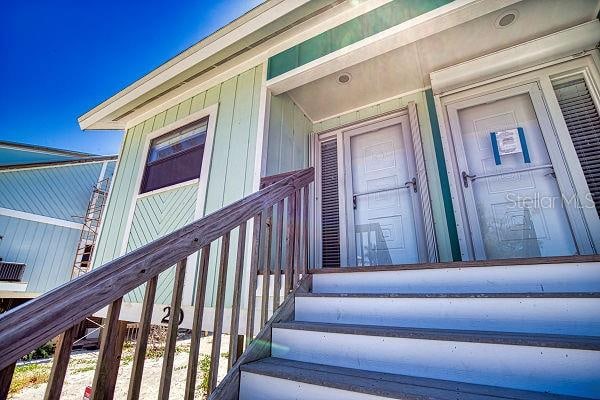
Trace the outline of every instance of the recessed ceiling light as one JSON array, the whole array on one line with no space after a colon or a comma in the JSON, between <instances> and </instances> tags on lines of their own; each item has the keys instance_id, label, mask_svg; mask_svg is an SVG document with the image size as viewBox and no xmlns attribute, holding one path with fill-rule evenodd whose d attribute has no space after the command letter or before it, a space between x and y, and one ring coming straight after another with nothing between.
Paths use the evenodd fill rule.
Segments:
<instances>
[{"instance_id":1,"label":"recessed ceiling light","mask_svg":"<svg viewBox=\"0 0 600 400\"><path fill-rule=\"evenodd\" d=\"M337 82L340 84L348 84L352 79L352 77L350 73L344 72L337 76Z\"/></svg>"},{"instance_id":2,"label":"recessed ceiling light","mask_svg":"<svg viewBox=\"0 0 600 400\"><path fill-rule=\"evenodd\" d=\"M501 14L496 18L495 23L496 28L501 28L499 29L505 28L513 24L514 24L518 17L518 11L514 10L510 10Z\"/></svg>"}]
</instances>

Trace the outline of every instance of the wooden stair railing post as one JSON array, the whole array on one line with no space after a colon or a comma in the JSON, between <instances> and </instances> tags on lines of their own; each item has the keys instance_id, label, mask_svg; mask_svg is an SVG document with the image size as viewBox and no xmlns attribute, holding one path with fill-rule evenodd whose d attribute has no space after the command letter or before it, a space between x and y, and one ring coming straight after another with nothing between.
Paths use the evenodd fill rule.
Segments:
<instances>
[{"instance_id":1,"label":"wooden stair railing post","mask_svg":"<svg viewBox=\"0 0 600 400\"><path fill-rule=\"evenodd\" d=\"M295 192L288 196L287 209L287 221L286 244L286 260L285 277L284 298L293 290L293 271L295 235L295 227L296 199Z\"/></svg>"},{"instance_id":2,"label":"wooden stair railing post","mask_svg":"<svg viewBox=\"0 0 600 400\"><path fill-rule=\"evenodd\" d=\"M239 338L238 334L239 330L239 321L241 302L241 296L242 282L244 263L244 257L246 237L247 223L243 222L239 228L235 275L234 277L232 307L231 311L230 334L228 369L232 367L238 357L239 351Z\"/></svg>"},{"instance_id":3,"label":"wooden stair railing post","mask_svg":"<svg viewBox=\"0 0 600 400\"><path fill-rule=\"evenodd\" d=\"M198 279L196 283L197 287L194 305L194 311L192 325L192 331L185 392L184 398L187 400L194 400L199 355L203 316L204 310L206 290L208 267L210 256L210 244L202 248L199 266L199 270Z\"/></svg>"},{"instance_id":4,"label":"wooden stair railing post","mask_svg":"<svg viewBox=\"0 0 600 400\"><path fill-rule=\"evenodd\" d=\"M53 360L52 367L46 388L44 398L46 400L59 399L61 394L64 381L71 353L72 347L78 332L79 332L81 324L77 324L65 331L58 339Z\"/></svg>"},{"instance_id":5,"label":"wooden stair railing post","mask_svg":"<svg viewBox=\"0 0 600 400\"><path fill-rule=\"evenodd\" d=\"M283 227L283 221L285 209L284 199L278 203L277 210L277 220L275 226L276 227L275 234L275 242L276 250L275 248L274 281L274 285L273 308L276 309L280 304L281 280L282 256Z\"/></svg>"},{"instance_id":6,"label":"wooden stair railing post","mask_svg":"<svg viewBox=\"0 0 600 400\"><path fill-rule=\"evenodd\" d=\"M180 322L180 318L182 298L187 261L187 257L177 263L174 281L174 285L170 308L171 312L168 324L168 329L165 348L161 376L159 390L159 398L162 400L168 400L170 390L178 329Z\"/></svg>"},{"instance_id":7,"label":"wooden stair railing post","mask_svg":"<svg viewBox=\"0 0 600 400\"><path fill-rule=\"evenodd\" d=\"M256 295L258 272L258 259L260 244L260 236L262 220L262 213L258 213L254 218L254 223L252 245L251 266L249 276L249 288L247 310L246 333L246 345L248 346L253 339L254 335L254 330L256 306Z\"/></svg>"},{"instance_id":8,"label":"wooden stair railing post","mask_svg":"<svg viewBox=\"0 0 600 400\"><path fill-rule=\"evenodd\" d=\"M303 187L303 215L302 220L303 228L302 233L303 239L303 257L301 267L302 274L308 274L309 250L309 185Z\"/></svg>"},{"instance_id":9,"label":"wooden stair railing post","mask_svg":"<svg viewBox=\"0 0 600 400\"><path fill-rule=\"evenodd\" d=\"M222 236L222 243L217 290L217 296L215 306L214 321L213 338L209 374L208 395L212 392L217 385L219 361L220 361L220 353L225 299L229 253L230 237L230 231Z\"/></svg>"},{"instance_id":10,"label":"wooden stair railing post","mask_svg":"<svg viewBox=\"0 0 600 400\"><path fill-rule=\"evenodd\" d=\"M158 276L153 276L146 284L144 299L138 330L130 380L128 394L128 400L137 400L140 395L140 391L147 348L148 338L150 332L152 315L157 286L158 280Z\"/></svg>"},{"instance_id":11,"label":"wooden stair railing post","mask_svg":"<svg viewBox=\"0 0 600 400\"><path fill-rule=\"evenodd\" d=\"M273 207L269 207L265 212L265 225L263 247L263 256L261 259L263 264L262 273L262 294L261 298L262 302L261 307L261 328L266 324L269 315L270 285L270 274L271 252L272 230L272 225Z\"/></svg>"},{"instance_id":12,"label":"wooden stair railing post","mask_svg":"<svg viewBox=\"0 0 600 400\"><path fill-rule=\"evenodd\" d=\"M301 244L301 236L300 232L301 224L301 215L302 207L301 203L300 190L296 190L294 197L295 197L294 232L294 247L293 270L293 284L294 288L298 285L300 273L300 260L302 251L300 246Z\"/></svg>"},{"instance_id":13,"label":"wooden stair railing post","mask_svg":"<svg viewBox=\"0 0 600 400\"><path fill-rule=\"evenodd\" d=\"M9 365L1 370L0 371L0 399L6 399L8 395L10 388L14 372L16 366L16 362Z\"/></svg>"},{"instance_id":14,"label":"wooden stair railing post","mask_svg":"<svg viewBox=\"0 0 600 400\"><path fill-rule=\"evenodd\" d=\"M126 323L118 320L122 303L122 298L118 298L109 306L106 318L104 320L104 327L101 340L99 355L92 387L92 400L112 400L114 396L114 392L119 368L123 344L126 332Z\"/></svg>"}]
</instances>

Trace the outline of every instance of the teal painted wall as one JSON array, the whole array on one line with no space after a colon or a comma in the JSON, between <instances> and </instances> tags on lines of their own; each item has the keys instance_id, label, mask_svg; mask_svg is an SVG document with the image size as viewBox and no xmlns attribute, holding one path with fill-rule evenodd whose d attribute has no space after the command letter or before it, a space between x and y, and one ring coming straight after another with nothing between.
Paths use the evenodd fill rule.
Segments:
<instances>
[{"instance_id":1,"label":"teal painted wall","mask_svg":"<svg viewBox=\"0 0 600 400\"><path fill-rule=\"evenodd\" d=\"M143 145L148 134L194 112L215 104L219 103L204 214L208 214L236 201L251 193L253 182L260 88L262 77L262 66L257 66L215 86L164 111L129 129L126 133L102 231L100 237L93 267L97 267L119 256L125 240L127 217L131 206L135 207L134 217L143 215L142 208L147 206L155 195L137 200L139 188L135 186L140 165L145 159ZM161 229L155 230L148 227L147 223L156 224L174 230L188 223L195 207L190 198L177 206L179 211L187 214L168 213L165 208L162 213L146 213L144 217L133 221L137 233L131 232L126 240L128 249L137 248L141 243L155 239ZM207 289L207 306L211 305L215 294L213 290L217 277L215 272L220 246L217 241L212 247ZM162 293L161 302L169 297L171 290L169 271L161 282L157 292ZM237 243L237 232L233 232L231 243L231 259ZM129 295L128 301L139 301L139 290ZM179 195L182 189L177 189L167 197ZM231 272L228 276L229 283L234 278ZM188 271L188 276L194 275L194 271Z\"/></svg>"},{"instance_id":2,"label":"teal painted wall","mask_svg":"<svg viewBox=\"0 0 600 400\"><path fill-rule=\"evenodd\" d=\"M68 281L70 278L76 250L80 234L79 230L9 217L0 215L0 234L3 238L0 242L0 256L4 261L26 263L26 267L22 281L28 282L26 292L41 293L50 290Z\"/></svg>"},{"instance_id":3,"label":"teal painted wall","mask_svg":"<svg viewBox=\"0 0 600 400\"><path fill-rule=\"evenodd\" d=\"M102 168L102 162L95 163L75 164L52 167L0 171L0 207L75 222L83 222L78 216L83 216L89 202L92 188L96 184ZM114 169L115 161L109 161L105 176L111 176Z\"/></svg>"},{"instance_id":4,"label":"teal painted wall","mask_svg":"<svg viewBox=\"0 0 600 400\"><path fill-rule=\"evenodd\" d=\"M309 160L309 135L312 130L312 123L287 93L271 97L267 143L267 155L266 176L271 175L307 167Z\"/></svg>"},{"instance_id":5,"label":"teal painted wall","mask_svg":"<svg viewBox=\"0 0 600 400\"><path fill-rule=\"evenodd\" d=\"M83 219L75 217L85 215L93 187L97 183L102 167L102 162L4 171L0 172L0 207L62 220L81 223ZM0 242L0 257L5 261L25 263L27 265L24 274L23 281L28 282L27 292L41 293L53 289L69 280L80 235L79 229L65 227L22 219L0 214L0 235L4 237ZM114 170L115 161L108 161L105 176L109 178Z\"/></svg>"},{"instance_id":6,"label":"teal painted wall","mask_svg":"<svg viewBox=\"0 0 600 400\"><path fill-rule=\"evenodd\" d=\"M268 79L276 77L340 49L432 10L451 2L453 0L393 0L393 1L335 27L271 57L268 62Z\"/></svg>"},{"instance_id":7,"label":"teal painted wall","mask_svg":"<svg viewBox=\"0 0 600 400\"><path fill-rule=\"evenodd\" d=\"M78 157L48 153L10 148L0 146L0 166L15 165L34 163L71 160Z\"/></svg>"},{"instance_id":8,"label":"teal painted wall","mask_svg":"<svg viewBox=\"0 0 600 400\"><path fill-rule=\"evenodd\" d=\"M436 149L435 139L425 92L417 93L408 95L389 100L319 122L313 125L313 129L316 133L359 121L366 118L405 108L409 102L415 102L417 109L430 194L432 211L440 261L453 261L453 237L456 233L455 226L449 226L444 198L445 194L442 188L439 170L439 161ZM439 128L436 133L439 135ZM453 232L450 228L454 228Z\"/></svg>"}]
</instances>

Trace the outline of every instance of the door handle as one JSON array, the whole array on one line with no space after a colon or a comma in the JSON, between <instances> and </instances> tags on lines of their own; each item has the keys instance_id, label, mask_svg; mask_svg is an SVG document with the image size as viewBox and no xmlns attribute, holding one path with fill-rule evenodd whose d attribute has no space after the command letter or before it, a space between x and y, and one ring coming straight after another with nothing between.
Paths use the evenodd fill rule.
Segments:
<instances>
[{"instance_id":1,"label":"door handle","mask_svg":"<svg viewBox=\"0 0 600 400\"><path fill-rule=\"evenodd\" d=\"M412 180L405 182L404 186L410 188L411 184L413 188L413 190L416 194L417 192L417 182L416 177L413 177Z\"/></svg>"},{"instance_id":2,"label":"door handle","mask_svg":"<svg viewBox=\"0 0 600 400\"><path fill-rule=\"evenodd\" d=\"M465 188L468 188L469 184L469 179L474 179L478 176L474 174L472 175L467 174L465 171L462 171L462 176L463 184Z\"/></svg>"}]
</instances>

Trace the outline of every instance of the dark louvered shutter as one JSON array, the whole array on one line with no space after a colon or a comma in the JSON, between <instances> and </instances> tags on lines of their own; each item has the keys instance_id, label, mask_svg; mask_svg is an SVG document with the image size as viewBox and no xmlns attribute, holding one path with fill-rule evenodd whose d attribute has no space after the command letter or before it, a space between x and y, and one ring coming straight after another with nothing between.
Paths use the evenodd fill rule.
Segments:
<instances>
[{"instance_id":1,"label":"dark louvered shutter","mask_svg":"<svg viewBox=\"0 0 600 400\"><path fill-rule=\"evenodd\" d=\"M554 89L576 151L597 210L600 215L600 116L583 77L555 84Z\"/></svg>"},{"instance_id":2,"label":"dark louvered shutter","mask_svg":"<svg viewBox=\"0 0 600 400\"><path fill-rule=\"evenodd\" d=\"M322 263L323 267L340 267L340 232L339 209L338 176L337 153L337 147L336 140L321 142L321 215L322 237Z\"/></svg>"}]
</instances>

